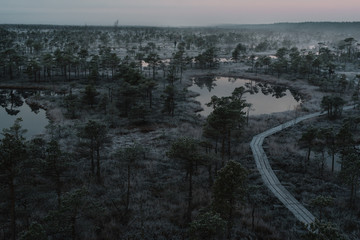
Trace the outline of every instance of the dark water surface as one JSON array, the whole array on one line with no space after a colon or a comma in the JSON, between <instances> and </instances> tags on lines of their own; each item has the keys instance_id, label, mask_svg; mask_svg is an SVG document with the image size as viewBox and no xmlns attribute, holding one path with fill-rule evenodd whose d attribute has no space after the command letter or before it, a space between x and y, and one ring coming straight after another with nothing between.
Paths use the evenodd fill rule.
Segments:
<instances>
[{"instance_id":1,"label":"dark water surface","mask_svg":"<svg viewBox=\"0 0 360 240\"><path fill-rule=\"evenodd\" d=\"M0 131L2 134L2 129L6 128L10 128L14 123L17 118L21 117L23 121L20 123L23 129L27 129L25 136L28 139L35 135L43 133L45 129L45 127L49 122L46 116L45 110L39 108L35 106L30 106L25 102L26 98L32 95L36 94L40 94L40 92L25 90L18 90L0 89ZM0 138L2 138L1 134Z\"/></svg>"},{"instance_id":2,"label":"dark water surface","mask_svg":"<svg viewBox=\"0 0 360 240\"><path fill-rule=\"evenodd\" d=\"M244 94L244 97L248 103L252 104L250 115L270 114L272 113L292 110L301 103L300 95L295 91L283 86L273 85L239 78L219 77L203 77L199 78L193 78L193 85L188 89L201 94L195 99L200 102L204 110L200 114L207 117L212 111L212 107L207 107L205 104L210 102L212 96L215 95L219 97L230 96L235 88L243 86L248 92Z\"/></svg>"}]
</instances>

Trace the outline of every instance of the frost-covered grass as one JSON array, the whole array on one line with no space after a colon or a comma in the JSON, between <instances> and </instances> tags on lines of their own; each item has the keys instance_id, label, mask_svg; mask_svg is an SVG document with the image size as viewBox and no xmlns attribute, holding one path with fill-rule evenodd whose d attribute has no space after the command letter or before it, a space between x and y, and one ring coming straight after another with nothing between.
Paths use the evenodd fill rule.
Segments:
<instances>
[{"instance_id":1,"label":"frost-covered grass","mask_svg":"<svg viewBox=\"0 0 360 240\"><path fill-rule=\"evenodd\" d=\"M360 226L360 221L358 213L360 212L360 206L356 203L354 207L350 209L349 202L349 196L350 188L339 177L339 172L331 173L330 159L325 164L323 171L316 160L322 156L313 150L311 156L309 165L305 167L307 149L300 146L299 141L303 132L310 126L317 128L327 127L330 125L336 129L340 128L342 123L341 119L329 122L324 116L319 118L307 121L273 135L267 138L264 145L271 164L281 183L319 219L319 209L311 204L311 200L321 195L334 197L334 202L323 210L323 220L328 221L334 224L351 239L358 239ZM343 113L347 116L358 116L358 111L351 110ZM330 158L329 154L324 156Z\"/></svg>"}]
</instances>

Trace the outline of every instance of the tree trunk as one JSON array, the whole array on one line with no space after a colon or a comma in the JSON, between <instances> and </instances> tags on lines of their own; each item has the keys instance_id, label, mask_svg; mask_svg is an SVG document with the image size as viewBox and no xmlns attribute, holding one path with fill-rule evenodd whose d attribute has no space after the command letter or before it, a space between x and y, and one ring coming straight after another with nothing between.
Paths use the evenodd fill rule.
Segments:
<instances>
[{"instance_id":1,"label":"tree trunk","mask_svg":"<svg viewBox=\"0 0 360 240\"><path fill-rule=\"evenodd\" d=\"M231 132L229 128L228 133L228 158L230 161L231 157Z\"/></svg>"},{"instance_id":2,"label":"tree trunk","mask_svg":"<svg viewBox=\"0 0 360 240\"><path fill-rule=\"evenodd\" d=\"M213 184L212 170L212 166L210 163L208 166L208 175L209 187L211 188Z\"/></svg>"},{"instance_id":3,"label":"tree trunk","mask_svg":"<svg viewBox=\"0 0 360 240\"><path fill-rule=\"evenodd\" d=\"M13 172L11 172L10 175L10 180L9 184L10 192L10 209L11 227L11 234L12 238L10 239L15 240L16 238L16 222L15 201L16 201L15 192L14 179Z\"/></svg>"},{"instance_id":4,"label":"tree trunk","mask_svg":"<svg viewBox=\"0 0 360 240\"><path fill-rule=\"evenodd\" d=\"M252 231L254 231L254 226L255 228L254 223L254 218L255 210L255 206L253 206L252 209L252 214L251 212L252 220Z\"/></svg>"},{"instance_id":5,"label":"tree trunk","mask_svg":"<svg viewBox=\"0 0 360 240\"><path fill-rule=\"evenodd\" d=\"M69 63L68 72L68 79L70 82L71 78L71 66Z\"/></svg>"},{"instance_id":6,"label":"tree trunk","mask_svg":"<svg viewBox=\"0 0 360 240\"><path fill-rule=\"evenodd\" d=\"M354 203L356 203L357 193L357 182L355 182L354 187ZM355 207L356 207L356 206L355 205Z\"/></svg>"},{"instance_id":7,"label":"tree trunk","mask_svg":"<svg viewBox=\"0 0 360 240\"><path fill-rule=\"evenodd\" d=\"M76 240L76 222L77 214L77 210L75 207L74 211L74 215L72 216L71 217L71 230L72 240Z\"/></svg>"},{"instance_id":8,"label":"tree trunk","mask_svg":"<svg viewBox=\"0 0 360 240\"><path fill-rule=\"evenodd\" d=\"M323 148L322 152L322 156L320 168L320 174L321 178L323 178L323 174L325 166L325 160L326 162L325 155L325 151Z\"/></svg>"},{"instance_id":9,"label":"tree trunk","mask_svg":"<svg viewBox=\"0 0 360 240\"><path fill-rule=\"evenodd\" d=\"M227 224L227 238L230 239L231 239L232 224L233 218L233 208L234 200L232 197L229 202L230 208L229 207L229 212Z\"/></svg>"},{"instance_id":10,"label":"tree trunk","mask_svg":"<svg viewBox=\"0 0 360 240\"><path fill-rule=\"evenodd\" d=\"M64 78L64 80L67 80L67 69L66 65L64 65L62 73L62 75Z\"/></svg>"},{"instance_id":11,"label":"tree trunk","mask_svg":"<svg viewBox=\"0 0 360 240\"><path fill-rule=\"evenodd\" d=\"M11 64L10 63L9 70L10 80L13 80L13 73Z\"/></svg>"},{"instance_id":12,"label":"tree trunk","mask_svg":"<svg viewBox=\"0 0 360 240\"><path fill-rule=\"evenodd\" d=\"M90 157L91 155L91 171L93 175L94 173L95 168L94 161L94 152L92 144L93 145L91 142Z\"/></svg>"},{"instance_id":13,"label":"tree trunk","mask_svg":"<svg viewBox=\"0 0 360 240\"><path fill-rule=\"evenodd\" d=\"M183 67L181 65L180 70L180 83L182 83Z\"/></svg>"},{"instance_id":14,"label":"tree trunk","mask_svg":"<svg viewBox=\"0 0 360 240\"><path fill-rule=\"evenodd\" d=\"M171 101L171 117L174 117L174 112L175 104L173 98Z\"/></svg>"},{"instance_id":15,"label":"tree trunk","mask_svg":"<svg viewBox=\"0 0 360 240\"><path fill-rule=\"evenodd\" d=\"M332 174L334 172L334 168L335 158L335 153L336 152L332 151L332 164L331 168Z\"/></svg>"},{"instance_id":16,"label":"tree trunk","mask_svg":"<svg viewBox=\"0 0 360 240\"><path fill-rule=\"evenodd\" d=\"M214 148L215 151L216 156L217 155L218 149L218 137L216 137L215 146L215 150Z\"/></svg>"},{"instance_id":17,"label":"tree trunk","mask_svg":"<svg viewBox=\"0 0 360 240\"><path fill-rule=\"evenodd\" d=\"M191 221L192 205L192 171L190 171L189 174L189 186L188 201L187 218L187 222L190 223Z\"/></svg>"},{"instance_id":18,"label":"tree trunk","mask_svg":"<svg viewBox=\"0 0 360 240\"><path fill-rule=\"evenodd\" d=\"M101 176L100 172L101 168L100 170L100 151L99 147L97 147L96 152L97 168L97 174L96 172L99 183L100 181L100 176L101 178L100 174Z\"/></svg>"},{"instance_id":19,"label":"tree trunk","mask_svg":"<svg viewBox=\"0 0 360 240\"><path fill-rule=\"evenodd\" d=\"M308 165L310 161L311 147L308 148L307 157L307 161L306 165Z\"/></svg>"},{"instance_id":20,"label":"tree trunk","mask_svg":"<svg viewBox=\"0 0 360 240\"><path fill-rule=\"evenodd\" d=\"M224 166L224 161L225 147L225 136L223 136L222 140L221 155L222 162L222 166Z\"/></svg>"},{"instance_id":21,"label":"tree trunk","mask_svg":"<svg viewBox=\"0 0 360 240\"><path fill-rule=\"evenodd\" d=\"M130 176L131 174L130 169L131 171L130 167L130 164L128 164L128 174L127 178L128 184L127 189L126 204L126 211L127 213L129 209L130 195Z\"/></svg>"},{"instance_id":22,"label":"tree trunk","mask_svg":"<svg viewBox=\"0 0 360 240\"><path fill-rule=\"evenodd\" d=\"M152 90L150 90L149 93L150 106L150 110L152 107Z\"/></svg>"},{"instance_id":23,"label":"tree trunk","mask_svg":"<svg viewBox=\"0 0 360 240\"><path fill-rule=\"evenodd\" d=\"M321 223L322 217L323 207L320 207L319 212L319 220Z\"/></svg>"},{"instance_id":24,"label":"tree trunk","mask_svg":"<svg viewBox=\"0 0 360 240\"><path fill-rule=\"evenodd\" d=\"M60 176L57 172L56 175L56 190L58 203L58 207L60 210L61 202L61 183Z\"/></svg>"},{"instance_id":25,"label":"tree trunk","mask_svg":"<svg viewBox=\"0 0 360 240\"><path fill-rule=\"evenodd\" d=\"M353 206L353 202L354 188L354 184L352 181L351 185L350 200L350 206L352 207Z\"/></svg>"},{"instance_id":26,"label":"tree trunk","mask_svg":"<svg viewBox=\"0 0 360 240\"><path fill-rule=\"evenodd\" d=\"M249 117L250 109L250 105L247 110L246 121L247 127L249 123Z\"/></svg>"}]
</instances>

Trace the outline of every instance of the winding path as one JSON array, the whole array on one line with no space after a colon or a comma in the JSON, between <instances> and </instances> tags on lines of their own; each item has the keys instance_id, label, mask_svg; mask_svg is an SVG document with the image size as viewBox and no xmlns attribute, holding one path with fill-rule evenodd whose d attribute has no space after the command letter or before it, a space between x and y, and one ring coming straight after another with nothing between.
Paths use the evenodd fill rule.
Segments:
<instances>
[{"instance_id":1,"label":"winding path","mask_svg":"<svg viewBox=\"0 0 360 240\"><path fill-rule=\"evenodd\" d=\"M265 138L284 129L294 125L304 120L320 116L326 114L325 112L317 112L312 114L311 114L300 117L297 118L275 127L268 130L253 137L253 138L250 144L254 157L257 167L260 173L265 184L273 193L294 215L299 221L307 225L311 224L316 218L300 203L290 194L280 182L271 167L265 152L262 146L263 142ZM348 106L343 108L346 110L353 108L355 106Z\"/></svg>"}]
</instances>

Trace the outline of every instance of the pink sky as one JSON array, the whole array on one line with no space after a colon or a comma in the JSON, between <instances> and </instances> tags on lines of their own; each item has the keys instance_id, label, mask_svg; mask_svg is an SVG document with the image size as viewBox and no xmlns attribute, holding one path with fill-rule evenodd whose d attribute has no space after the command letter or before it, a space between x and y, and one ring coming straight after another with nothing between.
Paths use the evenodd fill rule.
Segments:
<instances>
[{"instance_id":1,"label":"pink sky","mask_svg":"<svg viewBox=\"0 0 360 240\"><path fill-rule=\"evenodd\" d=\"M62 24L80 24L111 25L118 19L120 24L127 25L153 25L172 26L191 25L206 25L228 23L240 24L286 22L321 21L360 21L360 0L354 0L271 0L176 0L60 0L1 0L0 17L0 23L39 23Z\"/></svg>"}]
</instances>

